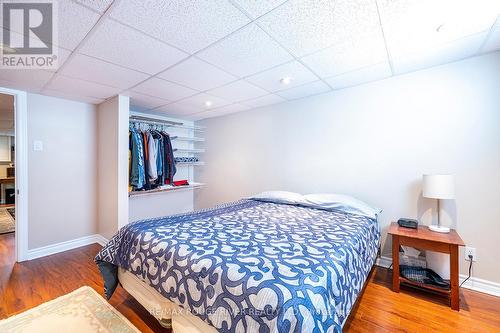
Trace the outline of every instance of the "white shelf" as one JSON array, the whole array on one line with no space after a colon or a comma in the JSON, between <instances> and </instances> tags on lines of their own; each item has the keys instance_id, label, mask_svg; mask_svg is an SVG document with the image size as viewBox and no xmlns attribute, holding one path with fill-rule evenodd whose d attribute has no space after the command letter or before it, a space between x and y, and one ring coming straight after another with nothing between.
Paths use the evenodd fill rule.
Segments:
<instances>
[{"instance_id":1,"label":"white shelf","mask_svg":"<svg viewBox=\"0 0 500 333\"><path fill-rule=\"evenodd\" d=\"M194 137L186 137L176 136L172 136L171 138L172 140L185 141L202 142L206 141L205 140L204 138Z\"/></svg>"},{"instance_id":2,"label":"white shelf","mask_svg":"<svg viewBox=\"0 0 500 333\"><path fill-rule=\"evenodd\" d=\"M203 149L190 149L178 148L174 148L174 152L185 153L203 153L206 151Z\"/></svg>"},{"instance_id":3,"label":"white shelf","mask_svg":"<svg viewBox=\"0 0 500 333\"><path fill-rule=\"evenodd\" d=\"M202 132L205 130L205 127L197 126L179 125L168 125L168 127L180 128L183 129L195 131Z\"/></svg>"},{"instance_id":4,"label":"white shelf","mask_svg":"<svg viewBox=\"0 0 500 333\"><path fill-rule=\"evenodd\" d=\"M178 162L174 164L177 166L202 166L206 164L203 162Z\"/></svg>"},{"instance_id":5,"label":"white shelf","mask_svg":"<svg viewBox=\"0 0 500 333\"><path fill-rule=\"evenodd\" d=\"M169 192L187 190L192 190L201 188L205 186L207 186L203 183L192 182L190 185L180 186L166 186L162 188L152 189L154 190L140 191L135 191L129 192L129 197L152 194L156 193L165 192Z\"/></svg>"}]
</instances>

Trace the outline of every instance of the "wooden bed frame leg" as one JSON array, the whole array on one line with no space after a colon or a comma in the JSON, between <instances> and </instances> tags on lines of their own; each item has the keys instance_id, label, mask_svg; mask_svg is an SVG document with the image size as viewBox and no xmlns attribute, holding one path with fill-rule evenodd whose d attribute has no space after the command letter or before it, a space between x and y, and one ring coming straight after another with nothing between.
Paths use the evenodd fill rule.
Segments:
<instances>
[{"instance_id":1,"label":"wooden bed frame leg","mask_svg":"<svg viewBox=\"0 0 500 333\"><path fill-rule=\"evenodd\" d=\"M160 319L162 320L158 320L159 324L164 328L171 329L172 327L172 319Z\"/></svg>"},{"instance_id":2,"label":"wooden bed frame leg","mask_svg":"<svg viewBox=\"0 0 500 333\"><path fill-rule=\"evenodd\" d=\"M393 234L392 239L392 251L393 273L393 291L399 293L400 289L399 268L399 236Z\"/></svg>"}]
</instances>

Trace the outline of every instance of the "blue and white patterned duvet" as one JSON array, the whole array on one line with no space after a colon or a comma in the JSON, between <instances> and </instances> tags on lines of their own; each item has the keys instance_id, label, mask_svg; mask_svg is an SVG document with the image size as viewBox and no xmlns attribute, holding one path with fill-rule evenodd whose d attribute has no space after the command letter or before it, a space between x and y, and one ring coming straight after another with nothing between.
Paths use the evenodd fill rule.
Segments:
<instances>
[{"instance_id":1,"label":"blue and white patterned duvet","mask_svg":"<svg viewBox=\"0 0 500 333\"><path fill-rule=\"evenodd\" d=\"M213 326L220 332L339 332L365 282L374 262L378 248L380 235L378 224L374 219L338 211L329 211L276 203L243 200L238 202L198 212L137 222L122 228L95 258L102 271L105 266L120 266L132 272L145 281L165 297Z\"/></svg>"}]
</instances>

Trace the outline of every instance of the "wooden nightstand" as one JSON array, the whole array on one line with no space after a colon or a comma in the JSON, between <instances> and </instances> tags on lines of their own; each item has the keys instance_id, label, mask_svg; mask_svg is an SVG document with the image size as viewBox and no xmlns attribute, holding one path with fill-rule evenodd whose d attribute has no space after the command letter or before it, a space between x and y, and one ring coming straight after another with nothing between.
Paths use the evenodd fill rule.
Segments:
<instances>
[{"instance_id":1,"label":"wooden nightstand","mask_svg":"<svg viewBox=\"0 0 500 333\"><path fill-rule=\"evenodd\" d=\"M420 226L416 229L403 228L393 221L390 226L388 234L392 235L393 280L393 291L399 292L401 282L443 294L449 294L451 309L459 311L459 281L458 277L459 273L458 246L466 246L456 231L452 229L449 233L439 233L431 231L425 226ZM404 245L427 250L450 254L450 290L445 290L440 288L422 284L401 277L399 273L399 245Z\"/></svg>"}]
</instances>

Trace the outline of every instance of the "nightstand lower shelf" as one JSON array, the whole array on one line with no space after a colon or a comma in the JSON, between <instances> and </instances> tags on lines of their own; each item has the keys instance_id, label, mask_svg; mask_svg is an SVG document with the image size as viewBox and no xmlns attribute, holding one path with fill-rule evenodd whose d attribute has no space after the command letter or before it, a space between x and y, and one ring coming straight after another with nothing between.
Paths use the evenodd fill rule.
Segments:
<instances>
[{"instance_id":1,"label":"nightstand lower shelf","mask_svg":"<svg viewBox=\"0 0 500 333\"><path fill-rule=\"evenodd\" d=\"M414 281L400 276L399 279L400 282L415 288L428 290L436 293L446 295L450 295L451 291L451 289L445 289L430 285Z\"/></svg>"}]
</instances>

